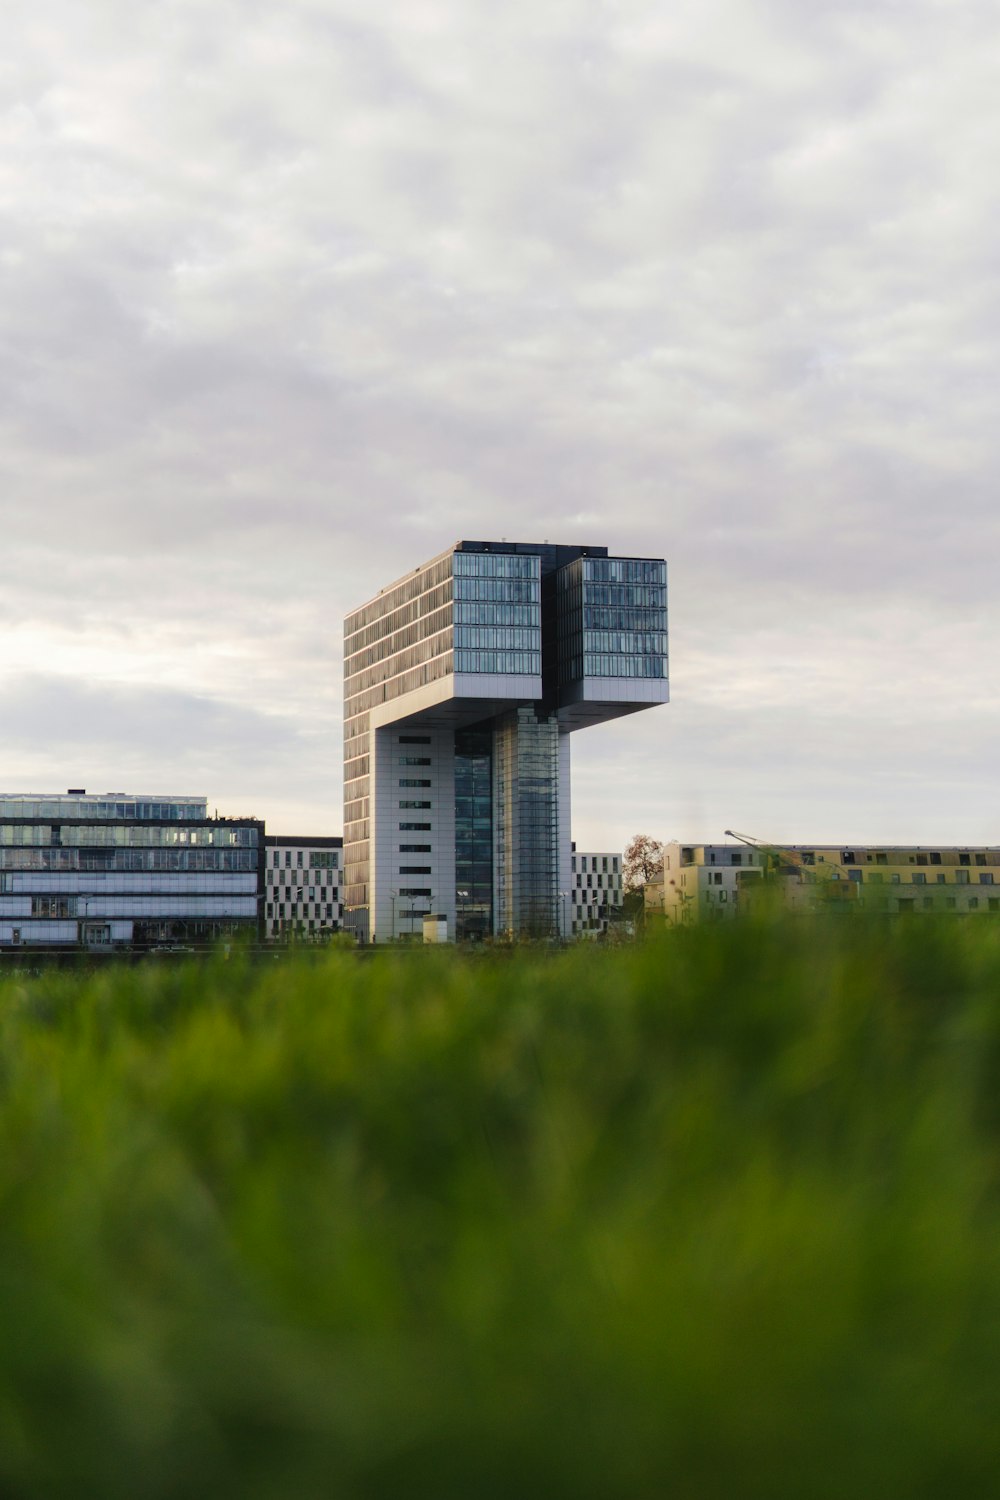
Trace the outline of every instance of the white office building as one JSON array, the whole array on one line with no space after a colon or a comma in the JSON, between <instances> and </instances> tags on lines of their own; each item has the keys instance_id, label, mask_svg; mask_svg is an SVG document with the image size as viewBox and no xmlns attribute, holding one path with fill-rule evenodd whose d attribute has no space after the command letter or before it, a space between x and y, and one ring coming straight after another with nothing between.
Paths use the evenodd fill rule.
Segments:
<instances>
[{"instance_id":1,"label":"white office building","mask_svg":"<svg viewBox=\"0 0 1000 1500\"><path fill-rule=\"evenodd\" d=\"M294 937L319 941L341 930L343 912L341 883L343 839L339 837L266 835L266 894L264 928L267 941L286 941Z\"/></svg>"},{"instance_id":2,"label":"white office building","mask_svg":"<svg viewBox=\"0 0 1000 1500\"><path fill-rule=\"evenodd\" d=\"M573 881L570 896L570 918L567 934L576 937L595 937L607 932L609 924L618 919L623 900L622 855L615 852L580 852L574 842L571 863Z\"/></svg>"}]
</instances>

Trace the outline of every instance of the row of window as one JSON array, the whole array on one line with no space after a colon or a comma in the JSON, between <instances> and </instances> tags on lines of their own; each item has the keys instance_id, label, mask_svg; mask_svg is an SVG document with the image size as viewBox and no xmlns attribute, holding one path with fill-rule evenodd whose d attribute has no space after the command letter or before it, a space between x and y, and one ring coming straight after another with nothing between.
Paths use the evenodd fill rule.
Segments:
<instances>
[{"instance_id":1,"label":"row of window","mask_svg":"<svg viewBox=\"0 0 1000 1500\"><path fill-rule=\"evenodd\" d=\"M432 784L431 778L414 778L400 777L398 783L400 787L407 788L430 788Z\"/></svg>"},{"instance_id":2,"label":"row of window","mask_svg":"<svg viewBox=\"0 0 1000 1500\"><path fill-rule=\"evenodd\" d=\"M539 651L466 650L456 650L454 654L454 668L457 673L536 675L541 674L541 655Z\"/></svg>"},{"instance_id":3,"label":"row of window","mask_svg":"<svg viewBox=\"0 0 1000 1500\"><path fill-rule=\"evenodd\" d=\"M267 917L276 917L280 919L311 916L330 919L339 914L338 904L334 903L276 901L267 903L266 912Z\"/></svg>"},{"instance_id":4,"label":"row of window","mask_svg":"<svg viewBox=\"0 0 1000 1500\"><path fill-rule=\"evenodd\" d=\"M472 601L457 600L454 605L453 620L456 627L464 625L512 626L520 627L537 626L539 622L539 609L536 605L508 602L504 603L480 600Z\"/></svg>"},{"instance_id":5,"label":"row of window","mask_svg":"<svg viewBox=\"0 0 1000 1500\"><path fill-rule=\"evenodd\" d=\"M653 608L664 611L664 626L667 600L665 587L610 583L589 583L584 585L583 606Z\"/></svg>"},{"instance_id":6,"label":"row of window","mask_svg":"<svg viewBox=\"0 0 1000 1500\"><path fill-rule=\"evenodd\" d=\"M517 554L493 552L478 553L457 551L453 555L453 574L456 579L468 577L526 579L540 576L540 558L534 554Z\"/></svg>"},{"instance_id":7,"label":"row of window","mask_svg":"<svg viewBox=\"0 0 1000 1500\"><path fill-rule=\"evenodd\" d=\"M665 633L652 630L641 631L637 630L619 631L586 630L584 634L584 652L589 653L614 653L627 655L666 654L667 638Z\"/></svg>"},{"instance_id":8,"label":"row of window","mask_svg":"<svg viewBox=\"0 0 1000 1500\"><path fill-rule=\"evenodd\" d=\"M536 628L495 626L478 624L455 627L454 642L456 647L464 648L541 651L540 630Z\"/></svg>"},{"instance_id":9,"label":"row of window","mask_svg":"<svg viewBox=\"0 0 1000 1500\"><path fill-rule=\"evenodd\" d=\"M0 817L39 819L137 819L143 821L177 821L206 819L207 815L207 802L203 799L184 799L162 802L123 800L76 800L69 798L35 799L19 797L0 798Z\"/></svg>"},{"instance_id":10,"label":"row of window","mask_svg":"<svg viewBox=\"0 0 1000 1500\"><path fill-rule=\"evenodd\" d=\"M121 849L117 848L65 849L60 847L0 849L0 870L60 872L138 872L142 871L188 873L223 872L250 872L257 869L257 851L247 849Z\"/></svg>"},{"instance_id":11,"label":"row of window","mask_svg":"<svg viewBox=\"0 0 1000 1500\"><path fill-rule=\"evenodd\" d=\"M401 799L398 804L400 809L421 810L430 810L433 804L428 800ZM401 828L409 825L400 824Z\"/></svg>"},{"instance_id":12,"label":"row of window","mask_svg":"<svg viewBox=\"0 0 1000 1500\"><path fill-rule=\"evenodd\" d=\"M578 870L585 871L589 869L596 872L599 868L603 873L608 873L609 869L614 872L619 871L619 856L611 855L599 855L573 854L571 862L571 866L574 873Z\"/></svg>"},{"instance_id":13,"label":"row of window","mask_svg":"<svg viewBox=\"0 0 1000 1500\"><path fill-rule=\"evenodd\" d=\"M320 871L279 870L268 873L268 885L289 886L304 885L308 887L318 887L336 885L338 872L332 869Z\"/></svg>"},{"instance_id":14,"label":"row of window","mask_svg":"<svg viewBox=\"0 0 1000 1500\"><path fill-rule=\"evenodd\" d=\"M539 579L502 579L469 577L454 579L454 600L487 601L501 603L538 603L540 595Z\"/></svg>"},{"instance_id":15,"label":"row of window","mask_svg":"<svg viewBox=\"0 0 1000 1500\"><path fill-rule=\"evenodd\" d=\"M255 847L260 841L259 828L246 826L226 827L215 826L192 828L151 825L94 823L90 825L0 824L0 847L62 846L71 847L165 847L180 846L229 847Z\"/></svg>"},{"instance_id":16,"label":"row of window","mask_svg":"<svg viewBox=\"0 0 1000 1500\"><path fill-rule=\"evenodd\" d=\"M650 629L666 631L666 613L661 607L599 606L589 605L583 607L582 627L587 630L641 630ZM567 621L567 628L572 630L574 623L579 630L579 621L575 622L570 617Z\"/></svg>"},{"instance_id":17,"label":"row of window","mask_svg":"<svg viewBox=\"0 0 1000 1500\"><path fill-rule=\"evenodd\" d=\"M588 557L582 560L582 571L585 582L613 582L631 584L658 584L666 586L666 566L664 561L651 559L601 558Z\"/></svg>"},{"instance_id":18,"label":"row of window","mask_svg":"<svg viewBox=\"0 0 1000 1500\"><path fill-rule=\"evenodd\" d=\"M293 852L294 854L294 868L299 869L305 868L304 850L300 849L294 851L289 849L272 848L269 853L269 863L274 868L283 867L290 870L293 866ZM337 851L309 851L308 869L339 869L340 850Z\"/></svg>"},{"instance_id":19,"label":"row of window","mask_svg":"<svg viewBox=\"0 0 1000 1500\"><path fill-rule=\"evenodd\" d=\"M667 675L665 658L660 654L643 656L606 655L588 652L584 655L583 676L636 679L663 679Z\"/></svg>"}]
</instances>

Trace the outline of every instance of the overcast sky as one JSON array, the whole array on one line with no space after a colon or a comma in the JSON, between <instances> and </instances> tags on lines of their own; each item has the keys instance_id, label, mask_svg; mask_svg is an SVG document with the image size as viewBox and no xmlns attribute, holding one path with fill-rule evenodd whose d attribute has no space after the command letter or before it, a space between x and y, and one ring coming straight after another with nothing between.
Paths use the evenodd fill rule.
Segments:
<instances>
[{"instance_id":1,"label":"overcast sky","mask_svg":"<svg viewBox=\"0 0 1000 1500\"><path fill-rule=\"evenodd\" d=\"M205 793L214 809L265 816L272 832L341 832L341 617L386 582L461 537L605 543L618 552L669 558L672 704L574 737L574 836L586 847L620 848L632 833L714 840L727 828L794 841L1000 842L997 697L1000 355L1000 5L997 0L504 0L7 0L0 70L0 788Z\"/></svg>"}]
</instances>

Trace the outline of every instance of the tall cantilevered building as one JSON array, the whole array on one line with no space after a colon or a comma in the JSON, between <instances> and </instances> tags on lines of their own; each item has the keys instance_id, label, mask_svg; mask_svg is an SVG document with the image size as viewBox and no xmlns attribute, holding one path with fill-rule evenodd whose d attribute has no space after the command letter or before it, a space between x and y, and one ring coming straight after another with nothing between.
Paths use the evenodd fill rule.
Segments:
<instances>
[{"instance_id":1,"label":"tall cantilevered building","mask_svg":"<svg viewBox=\"0 0 1000 1500\"><path fill-rule=\"evenodd\" d=\"M572 890L569 733L668 700L666 563L660 559L609 557L607 547L460 541L349 614L345 622L344 821L345 923L365 941L419 934L424 913L443 914L458 937L553 935L561 930L560 896Z\"/></svg>"}]
</instances>

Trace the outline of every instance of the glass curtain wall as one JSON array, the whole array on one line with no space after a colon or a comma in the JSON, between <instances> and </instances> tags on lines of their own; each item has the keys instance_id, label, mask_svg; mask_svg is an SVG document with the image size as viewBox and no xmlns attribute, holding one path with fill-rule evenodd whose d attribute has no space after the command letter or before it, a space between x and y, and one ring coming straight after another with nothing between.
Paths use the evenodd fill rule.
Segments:
<instances>
[{"instance_id":1,"label":"glass curtain wall","mask_svg":"<svg viewBox=\"0 0 1000 1500\"><path fill-rule=\"evenodd\" d=\"M486 674L540 675L541 669L540 564L538 556L483 552L455 552L454 557L454 622L455 672Z\"/></svg>"},{"instance_id":2,"label":"glass curtain wall","mask_svg":"<svg viewBox=\"0 0 1000 1500\"><path fill-rule=\"evenodd\" d=\"M547 938L558 934L559 734L557 715L538 715L532 706L523 706L500 721L495 734L496 884L498 906L497 929L514 937Z\"/></svg>"},{"instance_id":3,"label":"glass curtain wall","mask_svg":"<svg viewBox=\"0 0 1000 1500\"><path fill-rule=\"evenodd\" d=\"M667 603L665 562L658 560L584 557L562 569L558 578L559 656L559 681L563 685L588 677L661 679L667 676Z\"/></svg>"},{"instance_id":4,"label":"glass curtain wall","mask_svg":"<svg viewBox=\"0 0 1000 1500\"><path fill-rule=\"evenodd\" d=\"M455 817L456 933L459 941L481 941L493 933L492 729L487 726L458 731L455 735Z\"/></svg>"}]
</instances>

